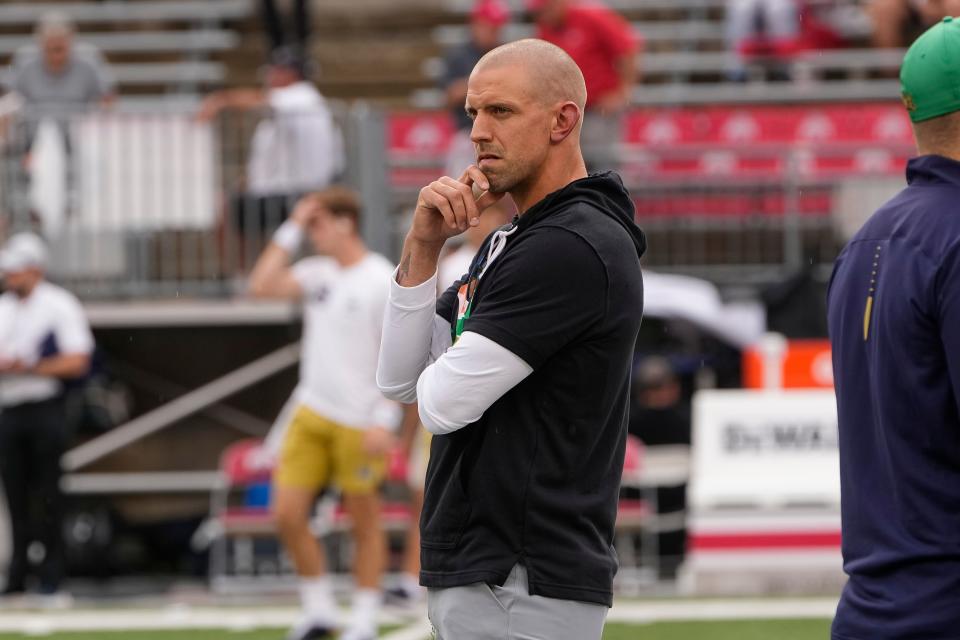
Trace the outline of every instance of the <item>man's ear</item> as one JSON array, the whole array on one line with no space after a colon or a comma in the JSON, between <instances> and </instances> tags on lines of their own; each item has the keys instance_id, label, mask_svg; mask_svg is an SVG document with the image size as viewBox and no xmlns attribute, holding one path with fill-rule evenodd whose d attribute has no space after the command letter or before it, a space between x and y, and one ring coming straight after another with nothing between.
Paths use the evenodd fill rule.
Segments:
<instances>
[{"instance_id":1,"label":"man's ear","mask_svg":"<svg viewBox=\"0 0 960 640\"><path fill-rule=\"evenodd\" d=\"M573 102L568 101L561 105L554 118L554 124L551 133L551 142L556 143L562 142L565 139L574 131L582 116L581 111L577 105Z\"/></svg>"}]
</instances>

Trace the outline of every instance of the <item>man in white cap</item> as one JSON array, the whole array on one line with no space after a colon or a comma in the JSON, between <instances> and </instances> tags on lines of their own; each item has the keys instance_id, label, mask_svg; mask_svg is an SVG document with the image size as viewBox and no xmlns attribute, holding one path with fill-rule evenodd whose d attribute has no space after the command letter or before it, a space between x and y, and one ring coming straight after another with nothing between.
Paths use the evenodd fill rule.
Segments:
<instances>
[{"instance_id":1,"label":"man in white cap","mask_svg":"<svg viewBox=\"0 0 960 640\"><path fill-rule=\"evenodd\" d=\"M60 459L66 443L65 415L62 394L64 380L83 376L89 367L93 338L81 306L72 294L45 280L47 251L42 239L31 233L20 233L10 238L0 255L5 292L0 297L0 475L5 491L11 522L13 548L3 593L14 594L25 591L29 565L26 551L34 539L43 545L44 554L36 577L40 594L53 595L59 591L63 570L60 539L62 508ZM31 513L38 515L39 522L34 522ZM35 510L32 501L43 507Z\"/></svg>"}]
</instances>

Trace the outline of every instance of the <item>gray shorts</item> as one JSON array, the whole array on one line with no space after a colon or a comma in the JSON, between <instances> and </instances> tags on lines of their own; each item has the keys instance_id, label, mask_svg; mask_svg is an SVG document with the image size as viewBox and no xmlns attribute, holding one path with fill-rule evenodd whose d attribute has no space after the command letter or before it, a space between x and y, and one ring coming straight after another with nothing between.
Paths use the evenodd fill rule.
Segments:
<instances>
[{"instance_id":1,"label":"gray shorts","mask_svg":"<svg viewBox=\"0 0 960 640\"><path fill-rule=\"evenodd\" d=\"M436 640L600 640L608 608L603 605L529 595L526 569L518 564L513 569L502 587L480 583L458 587L428 590L428 616L434 628Z\"/></svg>"}]
</instances>

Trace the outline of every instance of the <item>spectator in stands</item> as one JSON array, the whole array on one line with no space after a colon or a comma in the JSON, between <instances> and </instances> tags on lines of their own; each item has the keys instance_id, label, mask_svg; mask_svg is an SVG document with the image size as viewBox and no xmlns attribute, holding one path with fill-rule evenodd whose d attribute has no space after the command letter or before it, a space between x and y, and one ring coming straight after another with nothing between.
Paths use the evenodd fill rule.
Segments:
<instances>
[{"instance_id":1,"label":"spectator in stands","mask_svg":"<svg viewBox=\"0 0 960 640\"><path fill-rule=\"evenodd\" d=\"M683 401L682 387L669 361L662 357L652 356L642 361L635 374L634 391L630 412L629 432L643 441L646 446L653 447L664 445L689 445L691 441L691 420L689 411ZM684 529L660 532L658 547L660 576L666 578L673 578L684 558L686 534ZM686 507L686 483L675 487L657 487L657 509L659 514L683 513Z\"/></svg>"},{"instance_id":2,"label":"spectator in stands","mask_svg":"<svg viewBox=\"0 0 960 640\"><path fill-rule=\"evenodd\" d=\"M20 108L12 130L10 164L4 169L14 176L11 183L21 185L44 184L43 175L53 180L41 192L30 190L30 204L41 219L45 230L52 233L63 215L69 212L72 181L71 163L65 161L73 150L67 124L71 115L110 105L115 99L114 80L108 66L96 48L89 44L75 41L74 27L66 16L55 12L46 14L40 20L35 31L35 42L20 48L13 57L7 82L10 103ZM5 193L4 198L16 198L13 193ZM8 201L6 206L17 206Z\"/></svg>"},{"instance_id":3,"label":"spectator in stands","mask_svg":"<svg viewBox=\"0 0 960 640\"><path fill-rule=\"evenodd\" d=\"M115 99L113 78L108 67L97 49L90 44L74 42L74 27L67 18L57 13L49 13L41 19L36 30L36 42L17 51L12 62L9 79L9 89L19 95L30 109L32 115L60 115L65 112L81 110L92 105L107 105Z\"/></svg>"},{"instance_id":4,"label":"spectator in stands","mask_svg":"<svg viewBox=\"0 0 960 640\"><path fill-rule=\"evenodd\" d=\"M960 2L956 0L870 0L867 9L873 26L872 45L881 48L892 48L908 46L927 28L945 16L960 16Z\"/></svg>"},{"instance_id":5,"label":"spectator in stands","mask_svg":"<svg viewBox=\"0 0 960 640\"><path fill-rule=\"evenodd\" d=\"M68 442L62 380L83 376L88 369L93 348L93 338L82 308L72 294L44 280L47 250L38 236L23 232L10 238L0 255L5 291L0 298L0 475L6 496L12 532L12 556L8 566L4 594L25 592L29 570L28 549L35 536L44 548L37 576L40 594L57 597L64 571L61 540L63 508L60 459Z\"/></svg>"},{"instance_id":6,"label":"spectator in stands","mask_svg":"<svg viewBox=\"0 0 960 640\"><path fill-rule=\"evenodd\" d=\"M591 172L619 168L620 163L618 150L623 134L623 116L632 99L632 90L639 74L637 58L641 43L627 22L615 12L599 3L580 3L576 0L528 0L528 7L537 20L537 37L557 45L568 53L582 70L586 82L588 99L581 140L584 157Z\"/></svg>"},{"instance_id":7,"label":"spectator in stands","mask_svg":"<svg viewBox=\"0 0 960 640\"><path fill-rule=\"evenodd\" d=\"M442 84L445 91L446 102L456 126L456 132L451 141L446 163L445 175L460 175L465 168L476 161L474 145L470 139L471 121L464 109L468 77L474 66L485 53L501 44L501 33L510 16L508 7L500 0L477 0L471 13L470 27L471 39L448 52L446 56Z\"/></svg>"},{"instance_id":8,"label":"spectator in stands","mask_svg":"<svg viewBox=\"0 0 960 640\"><path fill-rule=\"evenodd\" d=\"M747 77L745 62L749 59L761 60L769 69L773 77L779 79L788 79L790 75L790 58L797 48L800 25L800 15L796 0L728 0L726 8L726 22L728 48L737 55L740 64L731 72L734 79L744 81Z\"/></svg>"},{"instance_id":9,"label":"spectator in stands","mask_svg":"<svg viewBox=\"0 0 960 640\"><path fill-rule=\"evenodd\" d=\"M198 116L201 121L209 121L225 111L266 112L266 117L257 125L251 144L244 187L231 201L232 215L239 231L261 233L277 228L297 200L306 193L321 190L329 186L343 169L344 161L342 137L329 107L315 86L305 78L303 57L292 48L282 48L273 52L266 73L266 88L232 89L213 93L203 101Z\"/></svg>"},{"instance_id":10,"label":"spectator in stands","mask_svg":"<svg viewBox=\"0 0 960 640\"><path fill-rule=\"evenodd\" d=\"M285 429L273 482L274 512L282 541L299 575L304 618L289 634L289 640L332 638L337 622L331 579L325 575L324 555L308 524L317 494L330 485L338 487L353 524L355 592L351 619L340 640L375 640L377 633L377 615L381 600L380 582L386 561L386 539L381 525L379 489L386 473L386 453L393 444L393 432L400 420L400 407L384 399L376 387L375 376L380 333L392 266L385 258L367 250L360 235L360 201L353 192L341 187L333 187L301 198L289 219L279 228L252 271L249 282L251 292L258 297L300 301L305 305L300 381L294 396L299 405ZM306 236L319 255L291 263Z\"/></svg>"},{"instance_id":11,"label":"spectator in stands","mask_svg":"<svg viewBox=\"0 0 960 640\"><path fill-rule=\"evenodd\" d=\"M29 184L38 171L55 172L63 166L62 157L70 155L72 147L66 124L70 116L94 107L111 105L115 98L114 80L108 66L96 48L87 43L75 42L74 28L68 18L58 13L47 13L40 19L35 31L36 41L19 49L14 55L7 81L11 103L21 107L11 147L14 162L7 170L15 175L14 183ZM69 166L63 177L67 186L72 181ZM55 200L60 194L50 194Z\"/></svg>"}]
</instances>

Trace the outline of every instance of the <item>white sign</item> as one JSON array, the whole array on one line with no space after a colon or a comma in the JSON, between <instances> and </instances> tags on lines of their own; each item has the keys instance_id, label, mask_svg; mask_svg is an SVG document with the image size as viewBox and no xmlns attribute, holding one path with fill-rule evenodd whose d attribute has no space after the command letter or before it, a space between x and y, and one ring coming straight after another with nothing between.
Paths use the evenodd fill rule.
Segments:
<instances>
[{"instance_id":1,"label":"white sign","mask_svg":"<svg viewBox=\"0 0 960 640\"><path fill-rule=\"evenodd\" d=\"M840 494L836 404L833 390L711 390L696 393L693 404L693 462L689 497L692 509L710 509L720 507L781 507L795 505L839 505Z\"/></svg>"}]
</instances>

